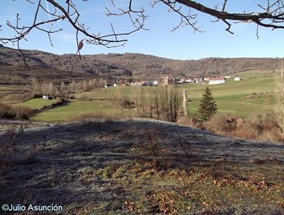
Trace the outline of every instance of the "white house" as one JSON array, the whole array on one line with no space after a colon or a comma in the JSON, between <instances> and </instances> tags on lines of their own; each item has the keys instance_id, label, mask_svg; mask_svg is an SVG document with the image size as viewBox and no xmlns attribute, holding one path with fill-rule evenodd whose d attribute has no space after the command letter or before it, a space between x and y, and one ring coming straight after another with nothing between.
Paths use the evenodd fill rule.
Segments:
<instances>
[{"instance_id":1,"label":"white house","mask_svg":"<svg viewBox=\"0 0 284 215\"><path fill-rule=\"evenodd\" d=\"M55 98L52 96L43 95L42 98L46 100L51 100Z\"/></svg>"},{"instance_id":2,"label":"white house","mask_svg":"<svg viewBox=\"0 0 284 215\"><path fill-rule=\"evenodd\" d=\"M204 81L205 81L209 82L210 78L211 77L206 76L205 78L204 76Z\"/></svg>"},{"instance_id":3,"label":"white house","mask_svg":"<svg viewBox=\"0 0 284 215\"><path fill-rule=\"evenodd\" d=\"M236 77L235 76L234 81L240 81L241 80L240 77Z\"/></svg>"},{"instance_id":4,"label":"white house","mask_svg":"<svg viewBox=\"0 0 284 215\"><path fill-rule=\"evenodd\" d=\"M225 82L225 78L221 77L217 77L219 78L210 78L209 81L209 85L220 84L226 83Z\"/></svg>"},{"instance_id":5,"label":"white house","mask_svg":"<svg viewBox=\"0 0 284 215\"><path fill-rule=\"evenodd\" d=\"M192 81L192 79L191 78L187 78L187 76L184 80L185 83L191 83Z\"/></svg>"},{"instance_id":6,"label":"white house","mask_svg":"<svg viewBox=\"0 0 284 215\"><path fill-rule=\"evenodd\" d=\"M198 83L202 82L202 78L194 78L193 81L193 83Z\"/></svg>"}]
</instances>

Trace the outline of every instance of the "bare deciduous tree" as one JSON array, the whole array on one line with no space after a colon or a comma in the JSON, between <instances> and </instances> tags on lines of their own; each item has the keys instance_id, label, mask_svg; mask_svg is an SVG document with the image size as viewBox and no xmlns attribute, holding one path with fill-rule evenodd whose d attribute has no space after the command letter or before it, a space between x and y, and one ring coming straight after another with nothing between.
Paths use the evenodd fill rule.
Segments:
<instances>
[{"instance_id":1,"label":"bare deciduous tree","mask_svg":"<svg viewBox=\"0 0 284 215\"><path fill-rule=\"evenodd\" d=\"M51 35L64 30L60 28L55 29L53 24L64 21L69 23L75 29L76 35L76 42L79 46L79 37L84 37L87 44L101 45L107 47L114 47L124 45L127 40L127 36L140 30L145 29L145 22L148 17L147 13L149 1L127 0L128 1L114 0L110 0L110 7L105 6L106 16L124 16L128 17L132 28L125 32L121 32L114 24L110 24L109 29L109 33L96 32L96 29L91 28L81 21L82 11L79 10L79 5L89 2L86 0L68 0L64 1L46 0L26 0L27 7L34 7L33 19L30 23L22 17L20 13L15 14L15 21L9 20L5 20L6 23L0 23L0 31L7 28L14 31L13 35L5 37L0 35L0 44L16 43L19 49L21 40L27 40L27 36L34 30L45 32L48 36L51 45L53 45ZM284 5L283 0L275 0L257 1L241 4L235 0L228 0L202 1L198 0L194 1L190 0L150 0L150 3L153 8L158 4L162 4L166 5L170 12L175 12L180 18L180 22L172 29L174 30L183 26L190 26L195 31L203 32L198 23L198 14L206 14L213 17L214 21L220 21L224 23L226 31L233 33L231 29L232 24L240 22L256 24L258 37L258 26L273 29L284 29ZM238 8L232 11L232 5L238 4ZM250 11L249 6L255 4L254 11ZM97 25L100 20L95 20L93 28ZM42 19L42 14L47 14L46 19ZM15 4L24 0L14 0Z\"/></svg>"},{"instance_id":2,"label":"bare deciduous tree","mask_svg":"<svg viewBox=\"0 0 284 215\"><path fill-rule=\"evenodd\" d=\"M276 100L276 104L274 108L278 121L278 123L281 128L283 133L284 133L284 67L282 64L282 69L278 71L276 71L275 78L275 83L276 89L275 96Z\"/></svg>"}]
</instances>

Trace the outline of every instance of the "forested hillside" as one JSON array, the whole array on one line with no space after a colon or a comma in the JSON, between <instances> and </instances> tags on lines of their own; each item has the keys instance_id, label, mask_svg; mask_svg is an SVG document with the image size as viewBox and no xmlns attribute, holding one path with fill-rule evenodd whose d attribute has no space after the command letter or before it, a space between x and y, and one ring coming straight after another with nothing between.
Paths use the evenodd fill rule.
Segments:
<instances>
[{"instance_id":1,"label":"forested hillside","mask_svg":"<svg viewBox=\"0 0 284 215\"><path fill-rule=\"evenodd\" d=\"M177 60L169 59L148 55L132 53L118 54L110 54L86 55L78 56L73 54L57 55L35 50L22 50L24 57L19 50L0 46L0 67L1 83L14 76L18 76L18 79L32 77L48 79L64 79L69 78L73 80L99 76L107 77L143 79L144 78L158 78L162 75L179 76L194 76L207 75L216 76L232 74L243 71L252 70L275 70L280 68L282 59L276 58L209 58L197 60ZM28 70L24 64L24 59L29 68Z\"/></svg>"}]
</instances>

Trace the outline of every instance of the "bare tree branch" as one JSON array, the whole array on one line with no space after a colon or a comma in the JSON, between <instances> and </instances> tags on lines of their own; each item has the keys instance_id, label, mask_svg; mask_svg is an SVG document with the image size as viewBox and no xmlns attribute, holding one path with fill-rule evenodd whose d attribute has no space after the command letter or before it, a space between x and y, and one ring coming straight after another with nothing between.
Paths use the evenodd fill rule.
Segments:
<instances>
[{"instance_id":1,"label":"bare tree branch","mask_svg":"<svg viewBox=\"0 0 284 215\"><path fill-rule=\"evenodd\" d=\"M78 5L87 2L87 0L78 1L68 0L63 1L47 0L26 0L26 2L35 8L32 23L26 23L26 20L22 20L21 13L16 14L16 18L14 22L7 20L6 23L0 23L0 30L2 33L5 27L14 31L14 36L0 36L0 43L4 44L11 43L16 43L20 51L20 42L23 40L28 40L28 36L32 31L37 30L46 34L51 46L53 46L52 35L63 30L62 28L54 28L54 24L64 21L70 24L76 33L76 38L74 42L79 45L79 38L89 44L104 46L108 48L112 47L123 46L127 41L127 36L141 30L149 30L144 26L149 17L148 17L145 4L149 4L149 1L135 0L123 1L117 0L110 0L111 6L105 8L107 16L124 16L128 18L131 29L123 33L116 27L114 23L109 23L109 33L103 34L87 26L81 20L82 11L78 11ZM197 24L199 14L206 14L215 18L217 23L219 21L226 24L225 30L232 34L231 25L239 22L246 23L253 23L257 25L256 35L258 38L259 27L274 29L284 29L284 5L283 0L267 0L264 4L255 3L259 10L250 12L242 12L229 10L229 4L233 0L220 0L215 7L205 6L210 3L197 0L149 0L153 8L158 4L162 4L167 6L169 11L175 13L180 19L176 26L172 27L174 31L181 27L188 26L192 28L195 32L203 32ZM48 19L42 20L42 14L48 15ZM16 2L21 0L13 0Z\"/></svg>"},{"instance_id":2,"label":"bare tree branch","mask_svg":"<svg viewBox=\"0 0 284 215\"><path fill-rule=\"evenodd\" d=\"M231 26L230 21L243 21L245 22L250 21L254 23L263 27L275 29L284 29L284 15L283 4L282 0L277 0L272 3L268 0L268 4L265 8L259 4L260 8L266 10L262 13L229 13L224 11L227 1L224 1L223 8L221 12L216 9L210 8L202 4L198 3L194 1L186 0L177 0L175 1L190 8L192 8L198 11L212 16L218 18L216 19L221 20L228 25L227 31L229 31Z\"/></svg>"}]
</instances>

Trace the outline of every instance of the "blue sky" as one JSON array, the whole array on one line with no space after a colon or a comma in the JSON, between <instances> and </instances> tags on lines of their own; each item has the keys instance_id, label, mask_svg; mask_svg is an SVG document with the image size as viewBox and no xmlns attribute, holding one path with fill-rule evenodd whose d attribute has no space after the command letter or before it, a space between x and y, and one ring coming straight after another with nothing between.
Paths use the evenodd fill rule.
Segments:
<instances>
[{"instance_id":1,"label":"blue sky","mask_svg":"<svg viewBox=\"0 0 284 215\"><path fill-rule=\"evenodd\" d=\"M283 57L284 39L283 41L284 30L274 30L259 28L259 39L256 35L256 25L252 24L239 23L232 26L233 35L225 31L226 25L221 22L213 22L215 18L202 14L198 14L198 25L206 32L202 33L194 32L191 27L184 27L172 32L171 29L179 23L179 16L174 13L168 13L166 7L161 4L153 8L148 4L148 0L143 1L139 0L138 2L142 2L147 10L146 14L149 15L145 27L151 30L137 32L127 37L128 41L123 47L109 49L104 47L85 44L80 54L121 53L129 52L134 53L141 53L176 59L198 59L210 57ZM30 33L27 38L28 41L21 41L21 48L26 49L35 49L58 54L76 53L76 47L75 32L68 23L63 21L56 24L52 27L63 28L64 30L51 36L52 40L54 46L51 46L47 35L36 30ZM87 2L80 0L72 0L78 3L78 9L81 13L80 20L97 33L110 33L110 24L112 21L117 32L122 31L131 27L126 18L109 18L105 16L105 6L111 6L109 1L88 0ZM30 3L22 0L7 0L0 8L0 22L3 26L0 32L0 37L8 37L14 34L12 31L6 29L5 24L7 20L14 22L16 14L19 13L21 18L21 23L32 23L35 9ZM228 11L260 11L257 5L256 1L238 0L231 0L228 4ZM214 0L210 1L203 0L201 1L214 6L223 1ZM115 0L123 7L127 2L127 0ZM49 15L42 13L40 19L47 19ZM267 0L261 0L257 2L266 4ZM84 35L79 35L80 38L84 39ZM6 46L17 47L10 44Z\"/></svg>"}]
</instances>

